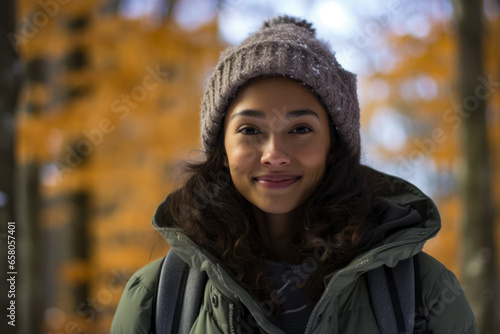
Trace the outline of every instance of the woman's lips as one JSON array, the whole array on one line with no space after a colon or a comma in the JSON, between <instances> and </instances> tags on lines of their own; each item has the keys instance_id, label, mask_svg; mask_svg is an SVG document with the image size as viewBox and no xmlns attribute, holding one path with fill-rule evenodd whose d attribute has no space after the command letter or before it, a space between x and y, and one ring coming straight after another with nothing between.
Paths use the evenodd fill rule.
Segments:
<instances>
[{"instance_id":1,"label":"woman's lips","mask_svg":"<svg viewBox=\"0 0 500 334\"><path fill-rule=\"evenodd\" d=\"M267 175L265 176L256 177L255 180L258 184L266 188L271 189L283 189L288 187L297 181L301 177L290 175Z\"/></svg>"}]
</instances>

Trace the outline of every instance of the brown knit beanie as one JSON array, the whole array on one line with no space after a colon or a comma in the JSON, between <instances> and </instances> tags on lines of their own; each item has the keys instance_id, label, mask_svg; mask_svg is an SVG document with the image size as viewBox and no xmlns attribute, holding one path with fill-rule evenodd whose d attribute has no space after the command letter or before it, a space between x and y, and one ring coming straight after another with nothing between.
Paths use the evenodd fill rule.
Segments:
<instances>
[{"instance_id":1,"label":"brown knit beanie","mask_svg":"<svg viewBox=\"0 0 500 334\"><path fill-rule=\"evenodd\" d=\"M282 16L265 21L260 30L250 36L237 46L227 48L222 54L206 86L201 107L201 133L202 147L205 152L214 145L220 133L227 107L239 88L251 79L258 77L277 76L292 78L308 85L326 107L338 135L354 156L360 156L360 115L356 89L356 76L341 67L327 45L317 39L312 24L294 17Z\"/></svg>"}]
</instances>

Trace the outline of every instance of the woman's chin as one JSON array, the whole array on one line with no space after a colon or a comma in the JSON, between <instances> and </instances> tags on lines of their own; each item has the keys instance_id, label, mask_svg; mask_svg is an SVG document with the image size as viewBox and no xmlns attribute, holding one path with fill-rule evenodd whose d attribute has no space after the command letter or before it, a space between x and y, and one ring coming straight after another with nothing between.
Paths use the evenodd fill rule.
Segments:
<instances>
[{"instance_id":1,"label":"woman's chin","mask_svg":"<svg viewBox=\"0 0 500 334\"><path fill-rule=\"evenodd\" d=\"M277 215L282 214L289 214L291 213L299 207L299 205L290 205L290 203L272 203L274 204L259 205L255 205L254 203L254 208L255 207L264 213L269 214L273 214Z\"/></svg>"}]
</instances>

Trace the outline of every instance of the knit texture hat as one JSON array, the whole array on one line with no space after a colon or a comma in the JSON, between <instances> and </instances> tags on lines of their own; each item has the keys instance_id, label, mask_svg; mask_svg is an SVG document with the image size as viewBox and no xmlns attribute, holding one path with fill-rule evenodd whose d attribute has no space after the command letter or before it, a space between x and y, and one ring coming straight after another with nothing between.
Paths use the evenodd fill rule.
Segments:
<instances>
[{"instance_id":1,"label":"knit texture hat","mask_svg":"<svg viewBox=\"0 0 500 334\"><path fill-rule=\"evenodd\" d=\"M222 54L206 86L201 107L201 133L202 147L205 152L214 145L220 133L227 107L237 91L249 80L257 77L274 76L282 76L294 79L306 84L323 103L340 138L353 154L359 158L360 154L360 113L356 90L356 76L340 66L327 44L318 40L315 36L315 31L307 21L288 16L280 16L264 22L262 28L244 40L240 45L227 48Z\"/></svg>"}]
</instances>

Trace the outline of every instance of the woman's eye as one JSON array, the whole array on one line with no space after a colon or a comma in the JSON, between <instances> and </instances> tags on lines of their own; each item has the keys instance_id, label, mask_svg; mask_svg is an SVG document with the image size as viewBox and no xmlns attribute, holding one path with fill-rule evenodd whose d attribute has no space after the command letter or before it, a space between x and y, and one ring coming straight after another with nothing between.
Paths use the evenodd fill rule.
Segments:
<instances>
[{"instance_id":1,"label":"woman's eye","mask_svg":"<svg viewBox=\"0 0 500 334\"><path fill-rule=\"evenodd\" d=\"M302 134L311 132L313 130L310 127L303 125L299 126L298 126L291 131L293 133Z\"/></svg>"},{"instance_id":2,"label":"woman's eye","mask_svg":"<svg viewBox=\"0 0 500 334\"><path fill-rule=\"evenodd\" d=\"M256 129L252 127L243 127L237 130L237 132L246 135L254 135L259 133L260 132Z\"/></svg>"}]
</instances>

